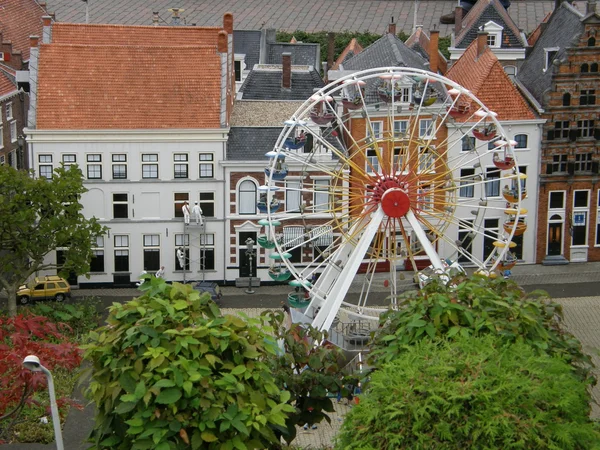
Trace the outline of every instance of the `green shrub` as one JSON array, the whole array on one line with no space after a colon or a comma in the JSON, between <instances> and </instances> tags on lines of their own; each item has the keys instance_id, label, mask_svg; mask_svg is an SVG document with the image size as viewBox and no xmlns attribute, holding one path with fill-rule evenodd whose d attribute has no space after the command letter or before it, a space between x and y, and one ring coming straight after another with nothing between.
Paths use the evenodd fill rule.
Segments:
<instances>
[{"instance_id":1,"label":"green shrub","mask_svg":"<svg viewBox=\"0 0 600 450\"><path fill-rule=\"evenodd\" d=\"M72 329L64 332L80 340L81 340L91 331L99 327L101 316L99 312L100 299L93 297L85 297L87 298L78 299L73 303L64 303L54 302L36 303L30 306L20 308L20 312L24 314L28 312L34 315L44 316L56 323L65 323Z\"/></svg>"},{"instance_id":2,"label":"green shrub","mask_svg":"<svg viewBox=\"0 0 600 450\"><path fill-rule=\"evenodd\" d=\"M587 386L574 375L571 366L559 358L537 353L526 343L508 344L497 336L488 335L480 338L458 336L454 341L425 341L404 347L395 360L373 373L367 389L360 397L360 402L346 416L335 447L342 450L362 449L478 449L537 448L562 450L599 448L600 434L598 427L588 419L590 408Z\"/></svg>"},{"instance_id":3,"label":"green shrub","mask_svg":"<svg viewBox=\"0 0 600 450\"><path fill-rule=\"evenodd\" d=\"M287 413L295 411L287 403L290 394L278 388L264 359L276 353L277 347L268 327L261 327L260 321L230 315L223 316L208 294L201 295L189 285L167 284L161 279L154 278L143 286L144 295L124 304L114 304L110 309L106 326L91 334L92 342L85 346L85 357L93 366L89 395L98 408L93 434L94 449L159 450L191 448L196 449L270 448L272 443L278 443L272 429L276 426L284 426Z\"/></svg>"},{"instance_id":4,"label":"green shrub","mask_svg":"<svg viewBox=\"0 0 600 450\"><path fill-rule=\"evenodd\" d=\"M581 343L561 326L562 307L550 300L545 292L537 291L527 294L513 281L480 276L462 277L456 278L454 287L435 281L429 284L423 289L406 293L400 300L400 310L387 312L381 317L380 326L374 338L370 363L377 366L395 359L404 349L406 344L413 344L422 340L443 337L451 338L457 336L479 336L490 333L497 335L506 343L526 342L540 352L559 356L574 365L582 378L591 377L592 360L582 352Z\"/></svg>"}]
</instances>

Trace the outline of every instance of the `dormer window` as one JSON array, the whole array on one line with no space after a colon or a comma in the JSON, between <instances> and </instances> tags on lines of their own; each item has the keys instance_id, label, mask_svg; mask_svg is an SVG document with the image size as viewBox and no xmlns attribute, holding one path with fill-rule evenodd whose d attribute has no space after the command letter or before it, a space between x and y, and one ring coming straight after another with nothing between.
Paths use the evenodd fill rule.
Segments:
<instances>
[{"instance_id":1,"label":"dormer window","mask_svg":"<svg viewBox=\"0 0 600 450\"><path fill-rule=\"evenodd\" d=\"M544 49L545 53L545 61L544 72L548 70L551 66L552 63L556 57L558 53L559 49L558 47L554 47L552 48L546 48Z\"/></svg>"},{"instance_id":2,"label":"dormer window","mask_svg":"<svg viewBox=\"0 0 600 450\"><path fill-rule=\"evenodd\" d=\"M489 48L500 48L502 43L503 33L503 27L492 21L488 21L482 28L484 30L488 33L487 38L487 44Z\"/></svg>"}]
</instances>

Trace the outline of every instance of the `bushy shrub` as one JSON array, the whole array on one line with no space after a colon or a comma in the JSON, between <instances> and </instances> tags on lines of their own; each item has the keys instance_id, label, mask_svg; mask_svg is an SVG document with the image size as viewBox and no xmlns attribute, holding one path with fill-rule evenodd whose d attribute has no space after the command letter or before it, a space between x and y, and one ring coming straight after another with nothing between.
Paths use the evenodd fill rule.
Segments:
<instances>
[{"instance_id":1,"label":"bushy shrub","mask_svg":"<svg viewBox=\"0 0 600 450\"><path fill-rule=\"evenodd\" d=\"M505 343L526 342L539 352L562 357L574 366L583 379L591 376L592 360L582 352L581 343L561 325L562 307L550 300L545 292L537 291L527 294L512 281L503 279L494 280L483 276L459 277L453 286L434 281L421 290L406 293L400 301L401 305L398 311L389 311L381 317L380 326L374 337L371 363L376 366L394 360L404 349L406 344L413 344L424 339L447 338L458 336L479 336L487 334L498 335Z\"/></svg>"},{"instance_id":2,"label":"bushy shrub","mask_svg":"<svg viewBox=\"0 0 600 450\"><path fill-rule=\"evenodd\" d=\"M530 345L524 343L508 344L500 336L488 335L481 338L458 336L452 341L425 340L419 343L405 346L396 359L373 373L367 389L360 397L360 402L347 414L335 447L340 450L365 449L389 450L404 449L478 449L537 448L562 450L599 448L600 438L598 427L589 420L588 386L577 378L569 365L560 358L536 353Z\"/></svg>"},{"instance_id":3,"label":"bushy shrub","mask_svg":"<svg viewBox=\"0 0 600 450\"><path fill-rule=\"evenodd\" d=\"M268 448L278 441L272 430L274 426L284 426L287 414L295 410L287 404L289 393L280 390L275 383L271 372L264 360L276 352L276 344L269 332L259 321L230 315L223 316L208 294L200 294L189 285L167 284L161 279L153 278L143 286L144 295L124 304L114 304L110 309L106 326L91 334L92 343L85 345L85 357L93 366L89 395L98 408L93 434L94 449L159 450L191 448L198 449Z\"/></svg>"}]
</instances>

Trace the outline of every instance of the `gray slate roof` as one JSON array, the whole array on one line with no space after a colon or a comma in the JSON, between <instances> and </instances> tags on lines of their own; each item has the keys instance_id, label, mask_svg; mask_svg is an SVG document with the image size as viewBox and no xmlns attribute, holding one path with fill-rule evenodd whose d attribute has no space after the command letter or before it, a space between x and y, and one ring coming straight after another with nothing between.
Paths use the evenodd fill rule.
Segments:
<instances>
[{"instance_id":1,"label":"gray slate roof","mask_svg":"<svg viewBox=\"0 0 600 450\"><path fill-rule=\"evenodd\" d=\"M259 70L255 69L250 72L240 89L242 95L242 99L247 100L305 100L312 96L316 89L323 87L324 83L318 72L313 69L308 71L294 71L292 67L291 80L291 89L284 89L281 87L282 81L282 70Z\"/></svg>"},{"instance_id":2,"label":"gray slate roof","mask_svg":"<svg viewBox=\"0 0 600 450\"><path fill-rule=\"evenodd\" d=\"M233 35L234 49L234 53L239 54L246 54L245 61L247 69L251 69L254 65L259 63L260 50L261 30L234 30Z\"/></svg>"},{"instance_id":3,"label":"gray slate roof","mask_svg":"<svg viewBox=\"0 0 600 450\"><path fill-rule=\"evenodd\" d=\"M565 1L559 8L554 11L541 35L538 39L530 55L526 58L517 75L517 79L521 82L540 104L544 105L544 93L551 88L553 69L544 72L546 57L545 48L559 47L555 61L563 58L566 48L574 45L583 31L584 27L581 21L583 15Z\"/></svg>"},{"instance_id":4,"label":"gray slate roof","mask_svg":"<svg viewBox=\"0 0 600 450\"><path fill-rule=\"evenodd\" d=\"M427 69L427 60L415 51L409 48L399 39L395 36L388 33L356 55L346 61L342 65L344 70L364 70L379 67L403 66L421 69Z\"/></svg>"},{"instance_id":5,"label":"gray slate roof","mask_svg":"<svg viewBox=\"0 0 600 450\"><path fill-rule=\"evenodd\" d=\"M293 65L310 65L318 68L320 65L320 48L319 44L301 43L285 43L278 42L276 43L268 43L267 57L266 64L282 64L282 53L288 52L291 53L291 61Z\"/></svg>"},{"instance_id":6,"label":"gray slate roof","mask_svg":"<svg viewBox=\"0 0 600 450\"><path fill-rule=\"evenodd\" d=\"M267 161L266 153L274 148L277 140L282 130L282 127L231 127L228 138L226 160L249 161Z\"/></svg>"}]
</instances>

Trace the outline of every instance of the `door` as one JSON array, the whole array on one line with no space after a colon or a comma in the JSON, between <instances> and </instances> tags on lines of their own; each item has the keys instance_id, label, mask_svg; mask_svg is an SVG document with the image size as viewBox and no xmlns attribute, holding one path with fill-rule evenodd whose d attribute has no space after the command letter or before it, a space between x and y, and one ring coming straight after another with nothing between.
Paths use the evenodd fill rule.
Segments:
<instances>
[{"instance_id":1,"label":"door","mask_svg":"<svg viewBox=\"0 0 600 450\"><path fill-rule=\"evenodd\" d=\"M246 254L246 250L247 249L243 248L238 249L239 271L239 278L256 277L256 254L251 257ZM255 248L254 253L256 253L256 249Z\"/></svg>"},{"instance_id":2,"label":"door","mask_svg":"<svg viewBox=\"0 0 600 450\"><path fill-rule=\"evenodd\" d=\"M550 223L548 230L548 256L557 256L562 254L561 248L562 240L562 223Z\"/></svg>"},{"instance_id":3,"label":"door","mask_svg":"<svg viewBox=\"0 0 600 450\"><path fill-rule=\"evenodd\" d=\"M57 259L57 274L58 276L60 270L66 259L66 257L63 250L58 250L56 251ZM78 278L76 273L71 271L66 279L71 286L76 286L78 283Z\"/></svg>"}]
</instances>

